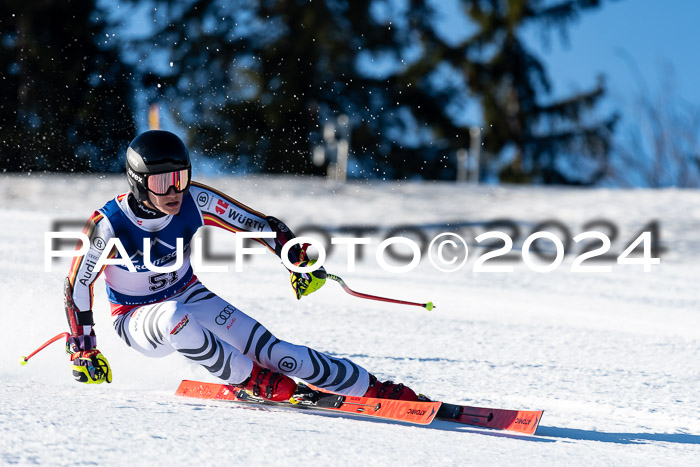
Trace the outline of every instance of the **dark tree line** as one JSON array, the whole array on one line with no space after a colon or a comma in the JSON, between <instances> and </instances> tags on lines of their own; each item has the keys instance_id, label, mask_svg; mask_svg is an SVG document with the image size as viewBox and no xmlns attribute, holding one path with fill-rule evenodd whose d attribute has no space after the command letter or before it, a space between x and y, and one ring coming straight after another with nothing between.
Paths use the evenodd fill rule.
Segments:
<instances>
[{"instance_id":1,"label":"dark tree line","mask_svg":"<svg viewBox=\"0 0 700 467\"><path fill-rule=\"evenodd\" d=\"M94 0L75 0L58 2L6 0L0 6L0 75L3 91L0 107L0 139L2 146L0 169L7 171L49 170L54 171L117 171L121 166L121 154L135 130L131 105L131 88L128 67L122 63L116 50L109 47L102 18Z\"/></svg>"},{"instance_id":2,"label":"dark tree line","mask_svg":"<svg viewBox=\"0 0 700 467\"><path fill-rule=\"evenodd\" d=\"M113 170L120 165L122 149L134 133L134 92L145 90L147 100L157 102L187 130L188 143L197 151L256 171L304 173L319 171L311 165L311 146L320 142L323 125L343 114L350 117L352 170L359 176L403 179L417 175L435 179L454 178L456 168L455 151L469 146L469 125L480 123L483 128L484 172L512 182L593 183L601 177L607 166L615 117L597 118L596 105L606 92L602 82L582 93L558 100L549 98L550 86L542 61L531 53L521 37L526 26L563 32L581 13L601 7L599 0L463 0L457 3L470 31L458 31L458 41L441 29L435 2L408 0L405 8L392 0L153 0L141 39L122 41L108 37L125 29L123 24L106 23L93 0L62 2L35 2L37 8L14 1L4 2L0 48L3 78L18 97L15 102L5 97L2 109L3 169ZM469 108L480 108L481 122L464 121ZM143 3L132 1L134 11Z\"/></svg>"}]
</instances>

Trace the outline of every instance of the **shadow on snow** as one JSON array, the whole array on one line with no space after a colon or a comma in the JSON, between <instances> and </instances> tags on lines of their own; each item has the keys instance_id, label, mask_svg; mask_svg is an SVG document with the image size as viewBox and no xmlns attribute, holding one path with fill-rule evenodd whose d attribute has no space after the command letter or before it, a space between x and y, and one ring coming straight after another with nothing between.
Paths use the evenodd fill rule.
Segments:
<instances>
[{"instance_id":1,"label":"shadow on snow","mask_svg":"<svg viewBox=\"0 0 700 467\"><path fill-rule=\"evenodd\" d=\"M301 407L292 407L238 403L225 401L207 401L207 403L185 403L195 410L201 410L211 406L224 406L237 409L244 409L258 411L275 411L294 412L317 417L336 418L361 421L365 423L382 424L389 424L422 429L476 434L485 436L514 439L531 442L554 443L562 440L593 441L620 444L643 444L651 442L665 442L683 444L700 444L700 436L680 433L618 433L570 428L563 428L548 426L540 426L535 435L529 435L512 432L460 424L446 420L437 419L428 425L419 425L402 421L362 416L361 414L351 414L340 412L324 411Z\"/></svg>"},{"instance_id":2,"label":"shadow on snow","mask_svg":"<svg viewBox=\"0 0 700 467\"><path fill-rule=\"evenodd\" d=\"M644 444L650 442L664 442L684 444L700 444L700 436L680 433L675 434L671 433L614 433L568 428L560 428L556 427L540 426L537 431L537 435L553 438L592 441L621 444Z\"/></svg>"}]
</instances>

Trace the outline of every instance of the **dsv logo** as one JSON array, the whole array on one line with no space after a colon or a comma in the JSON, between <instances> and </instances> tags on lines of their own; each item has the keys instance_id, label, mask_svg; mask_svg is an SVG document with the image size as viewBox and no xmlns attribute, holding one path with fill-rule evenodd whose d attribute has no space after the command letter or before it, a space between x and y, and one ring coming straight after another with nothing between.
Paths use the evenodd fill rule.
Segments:
<instances>
[{"instance_id":1,"label":"dsv logo","mask_svg":"<svg viewBox=\"0 0 700 467\"><path fill-rule=\"evenodd\" d=\"M233 306L229 305L228 305L222 310L221 310L215 320L216 324L220 325L224 325L236 310Z\"/></svg>"}]
</instances>

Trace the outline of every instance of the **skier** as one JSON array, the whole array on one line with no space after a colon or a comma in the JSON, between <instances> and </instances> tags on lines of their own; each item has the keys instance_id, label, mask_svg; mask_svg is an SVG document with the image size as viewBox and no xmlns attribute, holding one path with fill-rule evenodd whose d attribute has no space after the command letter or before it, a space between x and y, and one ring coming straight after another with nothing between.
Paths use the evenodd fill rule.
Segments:
<instances>
[{"instance_id":1,"label":"skier","mask_svg":"<svg viewBox=\"0 0 700 467\"><path fill-rule=\"evenodd\" d=\"M67 344L75 380L85 383L111 382L112 376L108 361L97 348L92 309L93 284L103 271L116 332L127 345L146 356L162 357L175 351L201 365L218 378L268 400L283 401L293 396L297 386L291 376L341 395L417 400L415 392L406 386L388 381L383 383L351 360L335 358L313 349L280 340L258 322L205 287L194 274L190 262L190 241L197 230L205 224L234 232L247 231L274 232L276 237L256 239L279 257L285 243L295 237L289 228L278 219L253 210L221 192L191 180L191 165L188 150L178 136L167 131L151 130L137 136L127 148L126 169L130 191L111 200L89 218L84 231L90 240L89 252L74 259L64 287L65 307L71 333ZM321 268L311 273L291 273L291 284L298 300L324 285L326 272ZM109 258L129 259L133 265L109 264L97 271L94 267L110 239L118 239L124 249L112 248ZM153 272L144 263L144 238L151 244L150 263L158 268L177 265L177 238L183 241L182 263L173 272ZM313 264L299 245L293 245L287 256L292 265L307 266Z\"/></svg>"}]
</instances>

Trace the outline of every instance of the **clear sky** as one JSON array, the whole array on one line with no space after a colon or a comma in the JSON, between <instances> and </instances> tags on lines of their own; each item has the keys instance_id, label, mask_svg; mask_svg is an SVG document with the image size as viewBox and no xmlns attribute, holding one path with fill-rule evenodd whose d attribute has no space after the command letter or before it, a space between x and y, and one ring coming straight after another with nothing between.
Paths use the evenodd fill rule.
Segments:
<instances>
[{"instance_id":1,"label":"clear sky","mask_svg":"<svg viewBox=\"0 0 700 467\"><path fill-rule=\"evenodd\" d=\"M594 84L598 74L605 74L609 99L623 111L639 93L644 92L639 85L640 76L645 80L650 92L659 93L665 78L674 74L674 86L678 95L700 108L700 0L608 0L597 10L583 14L569 29L569 45L563 44L557 33L553 34L550 46L544 48L536 35L532 36L531 44L544 60L553 83L555 94L568 94L572 91L588 88Z\"/></svg>"}]
</instances>

